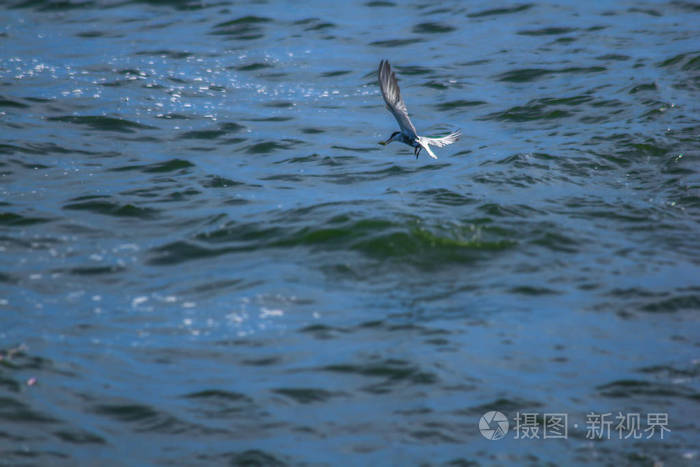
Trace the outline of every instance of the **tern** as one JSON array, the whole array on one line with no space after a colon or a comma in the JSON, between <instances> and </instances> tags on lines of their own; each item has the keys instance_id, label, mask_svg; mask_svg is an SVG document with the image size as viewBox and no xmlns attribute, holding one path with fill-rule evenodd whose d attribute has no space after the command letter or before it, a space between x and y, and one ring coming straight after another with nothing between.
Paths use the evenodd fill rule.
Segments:
<instances>
[{"instance_id":1,"label":"tern","mask_svg":"<svg viewBox=\"0 0 700 467\"><path fill-rule=\"evenodd\" d=\"M414 153L417 159L422 148L434 159L438 158L430 149L430 145L441 147L451 144L458 140L461 135L459 130L441 138L430 138L418 135L414 126L409 117L406 106L401 96L396 76L387 60L381 60L378 70L378 78L382 94L388 110L392 113L399 125L401 131L394 132L387 140L378 144L385 145L397 140L414 148Z\"/></svg>"}]
</instances>

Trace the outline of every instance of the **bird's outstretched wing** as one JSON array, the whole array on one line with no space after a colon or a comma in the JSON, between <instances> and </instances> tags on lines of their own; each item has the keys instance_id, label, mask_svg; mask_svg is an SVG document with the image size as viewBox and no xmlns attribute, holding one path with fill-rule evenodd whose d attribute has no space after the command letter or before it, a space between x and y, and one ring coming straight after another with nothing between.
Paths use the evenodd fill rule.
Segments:
<instances>
[{"instance_id":1,"label":"bird's outstretched wing","mask_svg":"<svg viewBox=\"0 0 700 467\"><path fill-rule=\"evenodd\" d=\"M401 96L395 73L391 71L391 66L387 60L382 60L379 65L378 72L378 78L383 97L388 108L394 116L403 132L412 137L417 137L416 130L409 117L406 106Z\"/></svg>"},{"instance_id":2,"label":"bird's outstretched wing","mask_svg":"<svg viewBox=\"0 0 700 467\"><path fill-rule=\"evenodd\" d=\"M440 138L435 138L421 137L427 144L439 147L443 147L447 145L451 144L455 142L459 139L462 131L458 130L448 135Z\"/></svg>"}]
</instances>

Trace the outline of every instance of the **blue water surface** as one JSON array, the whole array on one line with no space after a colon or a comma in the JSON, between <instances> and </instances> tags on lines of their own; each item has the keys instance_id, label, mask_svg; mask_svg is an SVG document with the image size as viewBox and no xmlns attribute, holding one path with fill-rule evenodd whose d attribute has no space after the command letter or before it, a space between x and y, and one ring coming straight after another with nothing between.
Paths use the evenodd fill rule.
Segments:
<instances>
[{"instance_id":1,"label":"blue water surface","mask_svg":"<svg viewBox=\"0 0 700 467\"><path fill-rule=\"evenodd\" d=\"M528 464L695 465L700 454L700 365L698 312L700 308L700 3L678 1L522 2L307 2L203 0L11 0L1 5L0 42L0 465L485 465ZM390 60L418 134L437 137L461 128L461 141L436 150L437 161L400 144L377 145L398 128L380 96L376 73L381 58ZM665 414L670 432L624 438L615 421L607 435L591 436L590 419L638 414L645 429L651 414ZM479 430L480 417L495 409L511 422L503 440L488 440ZM547 414L567 414L567 437L543 440ZM523 413L533 414L540 439L523 439L517 423Z\"/></svg>"}]
</instances>

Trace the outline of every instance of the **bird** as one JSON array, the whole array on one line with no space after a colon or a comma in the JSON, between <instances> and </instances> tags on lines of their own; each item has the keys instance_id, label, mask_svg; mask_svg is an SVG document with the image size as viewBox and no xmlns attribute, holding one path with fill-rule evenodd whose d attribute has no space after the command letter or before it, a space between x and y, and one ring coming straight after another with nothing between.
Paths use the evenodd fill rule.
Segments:
<instances>
[{"instance_id":1,"label":"bird","mask_svg":"<svg viewBox=\"0 0 700 467\"><path fill-rule=\"evenodd\" d=\"M396 76L392 70L388 60L381 60L378 69L378 79L382 95L388 109L393 115L398 123L401 131L394 132L386 141L379 142L380 145L386 145L394 141L402 142L414 148L414 153L417 159L420 153L421 149L425 149L429 156L434 159L438 158L432 151L429 146L443 147L457 141L461 135L461 131L458 130L446 136L439 138L431 138L417 135L416 129L410 119L408 113L406 106L401 96Z\"/></svg>"}]
</instances>

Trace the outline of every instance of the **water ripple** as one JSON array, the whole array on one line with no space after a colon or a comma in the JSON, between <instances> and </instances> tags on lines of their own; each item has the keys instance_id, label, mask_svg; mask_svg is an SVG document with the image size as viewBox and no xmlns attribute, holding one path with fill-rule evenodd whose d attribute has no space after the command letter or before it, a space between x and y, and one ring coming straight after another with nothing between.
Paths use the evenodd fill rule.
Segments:
<instances>
[{"instance_id":1,"label":"water ripple","mask_svg":"<svg viewBox=\"0 0 700 467\"><path fill-rule=\"evenodd\" d=\"M111 131L127 133L132 133L136 130L147 130L154 129L155 127L134 122L126 119L103 116L62 116L60 117L50 117L46 119L50 121L66 122L74 124L87 126L94 130L107 131Z\"/></svg>"}]
</instances>

